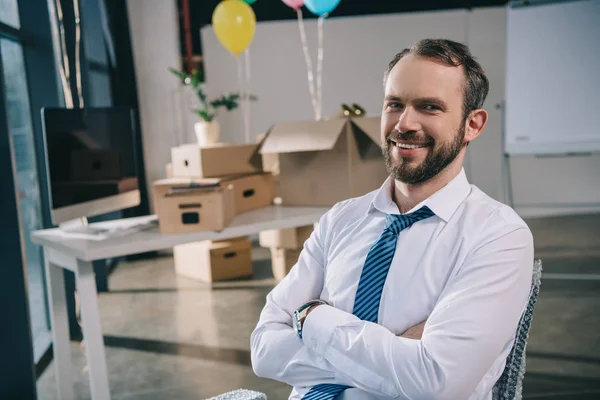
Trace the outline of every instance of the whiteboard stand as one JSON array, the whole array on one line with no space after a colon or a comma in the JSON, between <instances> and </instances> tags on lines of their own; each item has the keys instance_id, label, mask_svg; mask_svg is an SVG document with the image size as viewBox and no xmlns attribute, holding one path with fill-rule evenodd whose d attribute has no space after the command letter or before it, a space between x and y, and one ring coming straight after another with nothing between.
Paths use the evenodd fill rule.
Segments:
<instances>
[{"instance_id":1,"label":"whiteboard stand","mask_svg":"<svg viewBox=\"0 0 600 400\"><path fill-rule=\"evenodd\" d=\"M503 202L514 209L514 201L512 187L512 183L510 165L510 154L506 150L505 144L506 142L506 137L505 102L502 100L501 107L501 149L502 155L501 178L501 190Z\"/></svg>"}]
</instances>

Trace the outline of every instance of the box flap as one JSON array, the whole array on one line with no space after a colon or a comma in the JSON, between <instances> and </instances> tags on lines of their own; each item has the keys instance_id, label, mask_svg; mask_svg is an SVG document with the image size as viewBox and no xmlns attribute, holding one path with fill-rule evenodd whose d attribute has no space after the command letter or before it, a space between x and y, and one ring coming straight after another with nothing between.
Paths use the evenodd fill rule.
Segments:
<instances>
[{"instance_id":1,"label":"box flap","mask_svg":"<svg viewBox=\"0 0 600 400\"><path fill-rule=\"evenodd\" d=\"M191 146L199 148L201 150L213 149L218 148L241 149L252 148L258 146L258 143L243 144L223 142L214 143L203 145L202 146L195 143L180 146L180 147Z\"/></svg>"},{"instance_id":2,"label":"box flap","mask_svg":"<svg viewBox=\"0 0 600 400\"><path fill-rule=\"evenodd\" d=\"M269 172L258 172L256 173L250 173L231 175L226 176L217 178L208 178L210 179L214 179L219 181L220 182L229 182L241 179L258 176L260 177L269 175L273 175Z\"/></svg>"},{"instance_id":3,"label":"box flap","mask_svg":"<svg viewBox=\"0 0 600 400\"><path fill-rule=\"evenodd\" d=\"M229 251L233 251L250 250L252 247L252 242L246 237L242 238L235 238L227 240L216 241L210 242L209 248L214 251L218 250Z\"/></svg>"},{"instance_id":4,"label":"box flap","mask_svg":"<svg viewBox=\"0 0 600 400\"><path fill-rule=\"evenodd\" d=\"M360 117L351 119L351 123L357 128L366 134L373 142L379 146L381 141L381 119L380 115L375 117Z\"/></svg>"},{"instance_id":5,"label":"box flap","mask_svg":"<svg viewBox=\"0 0 600 400\"><path fill-rule=\"evenodd\" d=\"M177 177L172 178L168 178L154 181L153 186L186 186L195 187L199 186L206 187L212 187L220 185L221 179L219 178L193 178Z\"/></svg>"},{"instance_id":6,"label":"box flap","mask_svg":"<svg viewBox=\"0 0 600 400\"><path fill-rule=\"evenodd\" d=\"M203 186L210 187L229 182L250 177L271 175L271 173L265 172L255 172L253 173L244 173L212 178L201 178L177 177L162 179L153 182L155 186Z\"/></svg>"},{"instance_id":7,"label":"box flap","mask_svg":"<svg viewBox=\"0 0 600 400\"><path fill-rule=\"evenodd\" d=\"M277 124L273 126L264 141L260 150L261 154L283 153L330 150L334 147L347 121L346 119L332 119L334 120L320 121L286 122Z\"/></svg>"}]
</instances>

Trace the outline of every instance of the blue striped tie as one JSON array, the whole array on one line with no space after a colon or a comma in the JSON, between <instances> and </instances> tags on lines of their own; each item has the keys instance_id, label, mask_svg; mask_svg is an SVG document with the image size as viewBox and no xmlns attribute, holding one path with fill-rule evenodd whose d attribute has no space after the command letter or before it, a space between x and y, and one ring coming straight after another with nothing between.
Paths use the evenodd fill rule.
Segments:
<instances>
[{"instance_id":1,"label":"blue striped tie","mask_svg":"<svg viewBox=\"0 0 600 400\"><path fill-rule=\"evenodd\" d=\"M395 252L399 233L416 222L435 215L426 205L425 206L413 213L404 215L387 215L386 227L376 243L372 246L367 256L360 278L354 303L353 314L363 320L377 323L381 296L386 278ZM331 384L320 384L313 387L303 396L302 400L332 400L349 387L345 385Z\"/></svg>"}]
</instances>

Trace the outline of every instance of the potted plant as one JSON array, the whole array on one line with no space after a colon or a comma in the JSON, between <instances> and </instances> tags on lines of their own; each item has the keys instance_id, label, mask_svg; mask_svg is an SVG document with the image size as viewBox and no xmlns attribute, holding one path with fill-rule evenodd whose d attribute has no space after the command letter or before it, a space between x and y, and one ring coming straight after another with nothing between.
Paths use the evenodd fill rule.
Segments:
<instances>
[{"instance_id":1,"label":"potted plant","mask_svg":"<svg viewBox=\"0 0 600 400\"><path fill-rule=\"evenodd\" d=\"M194 128L199 145L209 145L219 142L220 130L219 124L215 119L219 108L225 108L226 111L232 111L238 107L240 100L245 97L238 93L226 93L214 99L209 100L206 95L204 77L198 70L194 70L189 74L185 72L178 71L173 68L169 68L169 71L179 78L184 85L189 85L196 93L200 102L200 107L193 111L200 117L200 121L195 123ZM250 95L248 100L256 100L256 96Z\"/></svg>"}]
</instances>

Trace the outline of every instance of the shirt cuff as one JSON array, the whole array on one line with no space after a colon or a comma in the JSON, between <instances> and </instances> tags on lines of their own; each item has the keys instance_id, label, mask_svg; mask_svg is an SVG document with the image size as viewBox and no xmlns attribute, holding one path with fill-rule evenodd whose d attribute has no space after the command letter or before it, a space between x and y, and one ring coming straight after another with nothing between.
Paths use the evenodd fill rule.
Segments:
<instances>
[{"instance_id":1,"label":"shirt cuff","mask_svg":"<svg viewBox=\"0 0 600 400\"><path fill-rule=\"evenodd\" d=\"M330 343L332 335L337 327L353 320L358 320L357 316L327 305L319 305L312 310L306 318L303 325L302 334L302 339L305 345L318 354L324 354Z\"/></svg>"}]
</instances>

